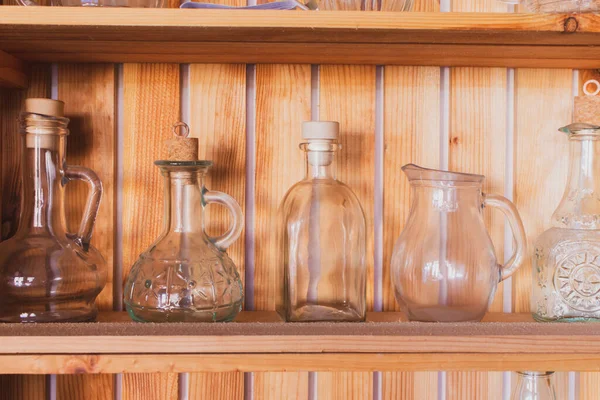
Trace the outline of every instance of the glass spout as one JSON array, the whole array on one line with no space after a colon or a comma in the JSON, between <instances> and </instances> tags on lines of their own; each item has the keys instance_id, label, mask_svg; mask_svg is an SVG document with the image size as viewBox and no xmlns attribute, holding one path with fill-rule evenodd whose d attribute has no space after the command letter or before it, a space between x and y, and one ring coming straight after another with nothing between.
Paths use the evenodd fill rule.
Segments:
<instances>
[{"instance_id":1,"label":"glass spout","mask_svg":"<svg viewBox=\"0 0 600 400\"><path fill-rule=\"evenodd\" d=\"M414 164L407 164L402 167L402 170L410 181L429 181L467 183L481 184L485 178L483 175L471 174L439 170L425 168Z\"/></svg>"}]
</instances>

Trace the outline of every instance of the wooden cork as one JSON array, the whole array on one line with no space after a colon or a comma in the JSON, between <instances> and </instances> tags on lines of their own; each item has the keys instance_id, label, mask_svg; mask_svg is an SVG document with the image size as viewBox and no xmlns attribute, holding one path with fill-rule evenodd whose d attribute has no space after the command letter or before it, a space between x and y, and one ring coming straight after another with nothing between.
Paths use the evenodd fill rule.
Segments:
<instances>
[{"instance_id":1,"label":"wooden cork","mask_svg":"<svg viewBox=\"0 0 600 400\"><path fill-rule=\"evenodd\" d=\"M189 138L189 127L184 122L179 122L173 126L173 132L175 137L165 141L165 146L167 155L166 159L170 161L198 161L198 147L199 143L197 138Z\"/></svg>"},{"instance_id":2,"label":"wooden cork","mask_svg":"<svg viewBox=\"0 0 600 400\"><path fill-rule=\"evenodd\" d=\"M576 96L574 103L574 122L581 123L586 123L594 125L600 126L600 96Z\"/></svg>"}]
</instances>

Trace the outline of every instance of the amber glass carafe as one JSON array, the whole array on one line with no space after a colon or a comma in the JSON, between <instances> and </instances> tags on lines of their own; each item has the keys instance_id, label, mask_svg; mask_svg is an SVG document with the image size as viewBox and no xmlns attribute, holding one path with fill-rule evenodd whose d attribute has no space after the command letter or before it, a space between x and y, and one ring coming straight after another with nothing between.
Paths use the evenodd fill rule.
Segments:
<instances>
[{"instance_id":1,"label":"amber glass carafe","mask_svg":"<svg viewBox=\"0 0 600 400\"><path fill-rule=\"evenodd\" d=\"M62 102L45 99L28 99L25 112L21 115L20 126L22 149L22 190L21 211L18 229L13 237L0 244L0 322L48 322L93 320L97 313L95 299L102 289L106 280L106 269L104 261L99 252L89 244L102 192L102 185L95 173L86 168L65 165L65 154L68 120L62 116ZM64 196L66 184L72 180L83 180L89 183L91 189L78 233L69 233L66 228Z\"/></svg>"}]
</instances>

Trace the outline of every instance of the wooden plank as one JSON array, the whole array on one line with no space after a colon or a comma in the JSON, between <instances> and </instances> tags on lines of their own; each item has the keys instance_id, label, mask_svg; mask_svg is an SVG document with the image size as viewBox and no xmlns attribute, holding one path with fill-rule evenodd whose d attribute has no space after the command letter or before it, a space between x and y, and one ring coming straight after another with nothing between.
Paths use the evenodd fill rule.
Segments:
<instances>
[{"instance_id":1,"label":"wooden plank","mask_svg":"<svg viewBox=\"0 0 600 400\"><path fill-rule=\"evenodd\" d=\"M277 231L276 211L284 195L289 188L303 177L304 156L297 146L301 141L301 122L310 119L311 79L311 70L309 65L256 65L256 136L255 207L253 211L255 216L255 240L254 281L250 283L254 285L254 308L260 310L273 310L282 304L283 288L283 265L277 262L279 250L273 233ZM297 373L255 373L253 387L255 398L265 399L306 398L308 389L308 374L304 372Z\"/></svg>"},{"instance_id":2,"label":"wooden plank","mask_svg":"<svg viewBox=\"0 0 600 400\"><path fill-rule=\"evenodd\" d=\"M42 62L152 62L235 63L292 63L347 64L429 66L441 65L450 66L570 68L600 68L599 56L600 50L595 46L581 45L557 46L553 45L469 44L429 44L345 43L335 44L307 42L278 43L212 42L162 42L154 41L140 42L123 40L118 42L98 41L93 43L66 41L29 41L18 44L0 42L0 47L24 60Z\"/></svg>"},{"instance_id":3,"label":"wooden plank","mask_svg":"<svg viewBox=\"0 0 600 400\"><path fill-rule=\"evenodd\" d=\"M246 116L246 65L195 64L190 66L190 97L191 130L192 136L200 138L199 155L200 159L209 159L214 161L214 166L209 173L205 184L209 189L222 191L232 196L239 202L241 207L245 210L246 154L246 132L245 128ZM235 399L244 399L243 373L230 373L228 374L191 374L190 379L190 398ZM227 211L222 207L209 208L205 216L207 220L207 232L213 235L218 235L225 231L230 218ZM228 251L243 281L244 277L244 234Z\"/></svg>"},{"instance_id":4,"label":"wooden plank","mask_svg":"<svg viewBox=\"0 0 600 400\"><path fill-rule=\"evenodd\" d=\"M373 374L364 372L348 372L319 372L317 376L318 387L317 394L319 399L324 400L373 400Z\"/></svg>"},{"instance_id":5,"label":"wooden plank","mask_svg":"<svg viewBox=\"0 0 600 400\"><path fill-rule=\"evenodd\" d=\"M440 164L440 113L433 110L440 110L440 69L433 67L401 67L385 65L383 81L384 89L384 146L383 231L382 302L383 310L387 311L399 309L391 280L391 260L394 246L405 224L410 206L410 188L407 180L400 168L405 164L412 163L431 168L438 168ZM413 373L409 372L390 372L381 374L382 390L382 398L391 400L402 399L437 399L438 372ZM413 5L413 11L430 12L440 12L440 2L433 0L416 0ZM382 11L398 11L399 4L392 0L382 0Z\"/></svg>"},{"instance_id":6,"label":"wooden plank","mask_svg":"<svg viewBox=\"0 0 600 400\"><path fill-rule=\"evenodd\" d=\"M171 136L171 125L179 119L179 64L124 64L123 69L124 95L123 130L124 140L123 161L123 217L122 221L123 243L123 279L126 279L131 267L138 257L157 237L162 226L163 202L163 189L160 174L152 162L160 158L162 143ZM177 396L177 376L168 374L123 375L123 399L167 398L173 391ZM146 397L159 395L163 397Z\"/></svg>"},{"instance_id":7,"label":"wooden plank","mask_svg":"<svg viewBox=\"0 0 600 400\"><path fill-rule=\"evenodd\" d=\"M3 7L0 11L0 36L3 44L13 41L19 42L44 38L50 42L56 40L84 41L92 45L97 41L118 41L123 40L171 42L203 42L217 41L221 42L352 43L435 43L501 44L505 43L539 45L597 45L600 22L593 14L550 14L456 13L419 12L414 13L347 11L321 11L317 13L285 13L261 10L238 10L234 14L226 10L205 10L201 12L167 9L131 9L105 8L92 10L84 8L65 9L58 7L49 9L14 7ZM347 3L356 10L357 1Z\"/></svg>"},{"instance_id":8,"label":"wooden plank","mask_svg":"<svg viewBox=\"0 0 600 400\"><path fill-rule=\"evenodd\" d=\"M446 380L446 398L450 400L475 399L501 400L503 398L502 389L503 380L501 372L460 372L452 371L447 373Z\"/></svg>"},{"instance_id":9,"label":"wooden plank","mask_svg":"<svg viewBox=\"0 0 600 400\"><path fill-rule=\"evenodd\" d=\"M518 69L515 74L515 136L514 167L515 175L514 198L524 223L529 242L529 255L534 251L533 243L542 232L550 227L551 216L562 196L566 182L568 144L565 136L557 132L558 128L571 122L572 101L572 70ZM513 307L516 312L530 311L531 277L531 263L529 257L513 277ZM558 386L568 389L567 374L554 378Z\"/></svg>"},{"instance_id":10,"label":"wooden plank","mask_svg":"<svg viewBox=\"0 0 600 400\"><path fill-rule=\"evenodd\" d=\"M45 400L46 396L46 376L42 375L19 375L15 376L7 375L0 375L0 400Z\"/></svg>"},{"instance_id":11,"label":"wooden plank","mask_svg":"<svg viewBox=\"0 0 600 400\"><path fill-rule=\"evenodd\" d=\"M282 373L262 372L254 374L253 396L257 399L266 400L308 400L308 372L292 372Z\"/></svg>"},{"instance_id":12,"label":"wooden plank","mask_svg":"<svg viewBox=\"0 0 600 400\"><path fill-rule=\"evenodd\" d=\"M339 180L350 186L359 199L366 217L367 248L366 259L366 297L367 309L372 310L374 298L374 261L373 256L374 204L375 148L375 81L376 71L374 66L322 66L320 71L319 98L320 119L340 122L340 141L342 149L337 156L337 174ZM372 380L372 374L366 373L360 374L338 373L333 375L327 374L323 380L320 373L317 378L318 392L341 396L332 398L354 398L367 393L371 396ZM363 391L368 387L368 392Z\"/></svg>"},{"instance_id":13,"label":"wooden plank","mask_svg":"<svg viewBox=\"0 0 600 400\"><path fill-rule=\"evenodd\" d=\"M138 374L127 374L123 375L123 398L130 400L178 400L178 374L173 373L151 374L140 373Z\"/></svg>"},{"instance_id":14,"label":"wooden plank","mask_svg":"<svg viewBox=\"0 0 600 400\"><path fill-rule=\"evenodd\" d=\"M25 97L48 97L50 89L50 70L48 65L34 65L29 72L29 88L25 91L0 89L0 123L1 161L0 167L1 177L1 184L0 197L2 202L0 210L1 222L1 239L5 240L14 234L18 226L20 209L21 193L21 140L19 132L18 119L24 105ZM18 375L14 376L0 376L0 385L4 390L0 390L0 399L13 400L24 400L45 399L46 385L46 377L42 375Z\"/></svg>"},{"instance_id":15,"label":"wooden plank","mask_svg":"<svg viewBox=\"0 0 600 400\"><path fill-rule=\"evenodd\" d=\"M69 126L70 134L67 140L67 164L72 165L79 165L92 169L102 181L103 195L94 230L92 245L98 249L106 261L107 277L106 285L95 301L100 310L112 310L113 298L113 288L114 216L116 141L115 120L115 77L114 64L83 65L79 64L65 64L58 66L58 98L65 102L65 114L70 120ZM62 376L57 379L57 396L62 399L113 399L113 378L110 374L89 379L79 376ZM76 232L83 215L89 191L88 184L82 181L75 181L67 185L65 198L67 226L70 232Z\"/></svg>"},{"instance_id":16,"label":"wooden plank","mask_svg":"<svg viewBox=\"0 0 600 400\"><path fill-rule=\"evenodd\" d=\"M44 355L0 355L2 371L7 373L32 374L50 373L63 374L87 374L93 376L109 373L148 373L165 372L169 373L204 372L191 374L190 398L200 398L205 393L220 393L217 398L226 398L232 390L228 386L240 387L242 383L237 372L272 373L289 372L294 374L309 370L316 370L334 373L358 372L362 378L364 371L383 371L383 398L437 399L437 373L426 372L442 369L446 371L550 370L561 371L557 376L570 370L591 371L600 371L600 356L596 354L507 354L421 353L417 354L399 353L371 353L257 354L237 353L233 354L122 354L88 355L52 354ZM583 378L588 386L597 387L590 371ZM11 375L3 375L0 382L4 380ZM397 371L414 371L401 374ZM564 391L561 386L560 393Z\"/></svg>"},{"instance_id":17,"label":"wooden plank","mask_svg":"<svg viewBox=\"0 0 600 400\"><path fill-rule=\"evenodd\" d=\"M22 62L16 58L0 50L0 87L17 88L25 88L27 85L27 76L24 70L24 66Z\"/></svg>"}]
</instances>

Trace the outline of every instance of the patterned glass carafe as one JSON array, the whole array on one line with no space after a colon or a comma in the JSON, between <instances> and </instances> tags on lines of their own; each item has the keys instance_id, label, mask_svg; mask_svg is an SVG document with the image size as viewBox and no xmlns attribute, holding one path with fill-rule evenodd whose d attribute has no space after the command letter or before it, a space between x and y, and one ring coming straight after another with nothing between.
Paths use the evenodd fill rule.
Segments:
<instances>
[{"instance_id":1,"label":"patterned glass carafe","mask_svg":"<svg viewBox=\"0 0 600 400\"><path fill-rule=\"evenodd\" d=\"M27 99L20 121L22 156L21 162L22 188L21 210L18 228L14 236L0 244L0 322L71 322L93 320L97 313L95 299L105 285L107 274L104 258L90 243L102 193L102 184L94 172L86 168L66 165L66 138L69 133L67 126L69 121L63 114L64 102L47 99ZM89 183L90 190L78 233L69 233L66 228L65 209L65 185L72 180L83 180Z\"/></svg>"},{"instance_id":2,"label":"patterned glass carafe","mask_svg":"<svg viewBox=\"0 0 600 400\"><path fill-rule=\"evenodd\" d=\"M302 128L303 137L307 141L299 146L306 154L306 171L305 178L291 187L283 199L280 210L281 253L283 257L285 314L288 321L364 321L366 312L366 224L363 211L357 197L348 186L336 179L335 162L336 153L340 147L338 143L339 123L330 121L304 122Z\"/></svg>"},{"instance_id":3,"label":"patterned glass carafe","mask_svg":"<svg viewBox=\"0 0 600 400\"><path fill-rule=\"evenodd\" d=\"M560 129L568 135L570 147L570 162L567 183L562 200L552 216L552 227L541 235L536 241L533 259L533 284L532 307L534 318L540 321L569 321L600 320L600 126L585 124L573 124Z\"/></svg>"},{"instance_id":4,"label":"patterned glass carafe","mask_svg":"<svg viewBox=\"0 0 600 400\"><path fill-rule=\"evenodd\" d=\"M164 230L153 244L141 255L130 271L124 293L126 308L132 318L137 321L156 322L208 322L232 320L241 309L243 300L242 282L234 264L225 250L237 240L243 229L242 210L236 201L228 195L220 192L206 190L203 180L213 162L204 160L187 161L159 160L155 162L164 178ZM229 210L232 216L232 221L227 232L220 237L209 237L205 231L205 207L211 203L221 204Z\"/></svg>"}]
</instances>

